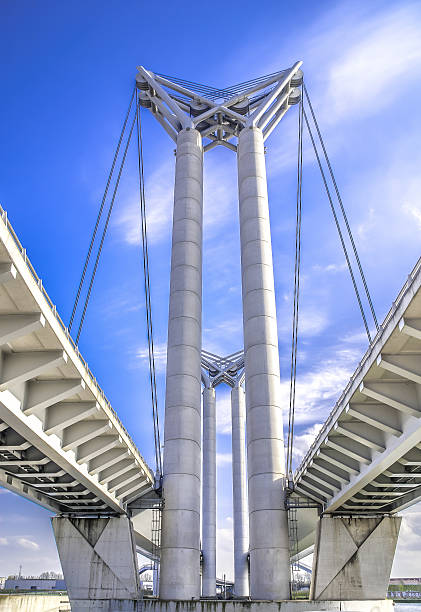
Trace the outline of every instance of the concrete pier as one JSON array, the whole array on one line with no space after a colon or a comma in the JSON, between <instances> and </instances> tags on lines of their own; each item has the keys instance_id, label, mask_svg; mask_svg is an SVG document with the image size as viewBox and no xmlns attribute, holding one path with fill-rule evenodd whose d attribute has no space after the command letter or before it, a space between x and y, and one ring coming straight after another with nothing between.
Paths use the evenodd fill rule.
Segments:
<instances>
[{"instance_id":1,"label":"concrete pier","mask_svg":"<svg viewBox=\"0 0 421 612\"><path fill-rule=\"evenodd\" d=\"M203 555L202 578L202 597L216 597L216 591L216 405L215 388L203 388L203 476L202 499L202 551Z\"/></svg>"},{"instance_id":2,"label":"concrete pier","mask_svg":"<svg viewBox=\"0 0 421 612\"><path fill-rule=\"evenodd\" d=\"M249 530L247 498L245 438L246 424L245 397L244 390L240 384L231 389L232 433L232 468L233 490L233 517L234 539L234 594L238 597L247 597L249 593L249 574L248 570Z\"/></svg>"},{"instance_id":3,"label":"concrete pier","mask_svg":"<svg viewBox=\"0 0 421 612\"><path fill-rule=\"evenodd\" d=\"M243 313L246 393L249 519L250 525L250 594L253 599L279 600L289 598L289 552L287 514L284 508L285 464L283 438L277 327L270 228L263 135L259 128L245 128L240 132L238 146L238 174Z\"/></svg>"},{"instance_id":4,"label":"concrete pier","mask_svg":"<svg viewBox=\"0 0 421 612\"><path fill-rule=\"evenodd\" d=\"M98 612L317 612L323 611L336 612L393 612L393 600L353 601L321 601L317 602L305 601L290 601L276 602L258 601L254 602L232 601L209 601L196 602L186 601L128 600L93 600L84 602L84 607L79 607L79 612L93 611ZM70 612L67 596L32 594L4 594L0 594L0 612Z\"/></svg>"},{"instance_id":5,"label":"concrete pier","mask_svg":"<svg viewBox=\"0 0 421 612\"><path fill-rule=\"evenodd\" d=\"M200 516L201 472L201 364L202 262L203 175L203 153L200 133L192 128L179 131L177 139L169 310L166 386L164 467L163 492L165 507L163 512L160 583L160 598L165 599L191 599L200 597Z\"/></svg>"},{"instance_id":6,"label":"concrete pier","mask_svg":"<svg viewBox=\"0 0 421 612\"><path fill-rule=\"evenodd\" d=\"M338 599L348 600L382 598L386 597L401 521L401 517L383 516L368 517L325 515L319 519L314 552L312 579L310 597L315 600Z\"/></svg>"},{"instance_id":7,"label":"concrete pier","mask_svg":"<svg viewBox=\"0 0 421 612\"><path fill-rule=\"evenodd\" d=\"M129 518L124 515L119 517L105 518L70 518L57 516L52 518L52 524L68 594L73 612L86 609L87 601L99 599L137 599L139 591L138 565L132 526Z\"/></svg>"}]
</instances>

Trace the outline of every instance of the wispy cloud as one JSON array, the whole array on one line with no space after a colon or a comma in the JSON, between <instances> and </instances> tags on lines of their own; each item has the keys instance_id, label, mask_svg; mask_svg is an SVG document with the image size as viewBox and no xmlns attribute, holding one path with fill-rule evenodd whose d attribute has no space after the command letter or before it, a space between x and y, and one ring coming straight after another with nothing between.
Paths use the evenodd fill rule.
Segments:
<instances>
[{"instance_id":1,"label":"wispy cloud","mask_svg":"<svg viewBox=\"0 0 421 612\"><path fill-rule=\"evenodd\" d=\"M298 466L301 461L322 428L322 423L316 423L307 429L303 432L299 434L294 436L294 440L292 457L294 466Z\"/></svg>"},{"instance_id":2,"label":"wispy cloud","mask_svg":"<svg viewBox=\"0 0 421 612\"><path fill-rule=\"evenodd\" d=\"M167 350L167 343L154 343L154 356L155 368L157 373L161 373L165 372L166 368ZM143 347L136 350L136 357L140 362L143 367L149 367L149 354L148 347Z\"/></svg>"},{"instance_id":3,"label":"wispy cloud","mask_svg":"<svg viewBox=\"0 0 421 612\"><path fill-rule=\"evenodd\" d=\"M418 41L421 22L421 15L418 3L401 6L391 4L389 10L382 15L374 12L361 21L357 11L356 19L352 19L351 10L347 14L353 23L351 28L349 20L340 22L329 38L341 36L341 43L328 71L328 80L326 90L326 106L329 110L327 117L333 124L343 118L360 117L370 115L395 102L401 94L399 84L404 79L412 79L421 71L421 46ZM319 37L320 49L326 48L330 41Z\"/></svg>"},{"instance_id":4,"label":"wispy cloud","mask_svg":"<svg viewBox=\"0 0 421 612\"><path fill-rule=\"evenodd\" d=\"M217 453L216 456L216 461L217 467L222 468L227 466L231 464L232 462L232 457L231 453Z\"/></svg>"},{"instance_id":5,"label":"wispy cloud","mask_svg":"<svg viewBox=\"0 0 421 612\"><path fill-rule=\"evenodd\" d=\"M223 435L231 433L231 399L230 392L225 390L225 387L218 387L217 390L216 400L217 404L216 417L216 423L217 433Z\"/></svg>"},{"instance_id":6,"label":"wispy cloud","mask_svg":"<svg viewBox=\"0 0 421 612\"><path fill-rule=\"evenodd\" d=\"M17 540L17 544L23 548L30 550L39 550L40 546L34 541L28 538L24 537L18 537Z\"/></svg>"},{"instance_id":7,"label":"wispy cloud","mask_svg":"<svg viewBox=\"0 0 421 612\"><path fill-rule=\"evenodd\" d=\"M217 553L217 575L221 577L224 573L228 579L234 579L233 556L233 521L231 516L227 516L224 520L222 524L217 526L217 544L218 548Z\"/></svg>"},{"instance_id":8,"label":"wispy cloud","mask_svg":"<svg viewBox=\"0 0 421 612\"><path fill-rule=\"evenodd\" d=\"M7 546L9 543L7 538L5 537L0 537L0 545L3 546Z\"/></svg>"},{"instance_id":9,"label":"wispy cloud","mask_svg":"<svg viewBox=\"0 0 421 612\"><path fill-rule=\"evenodd\" d=\"M172 216L173 198L174 163L173 160L160 164L147 176L145 189L146 193L148 240L150 245L169 239ZM115 221L115 225L123 240L130 245L139 245L141 239L139 194L135 190L127 199L122 211Z\"/></svg>"},{"instance_id":10,"label":"wispy cloud","mask_svg":"<svg viewBox=\"0 0 421 612\"><path fill-rule=\"evenodd\" d=\"M297 423L318 423L321 417L327 417L348 381L361 355L361 351L356 348L344 348L339 346L336 350L332 348L330 352L335 356L323 361L322 365L318 364L314 367L297 376L296 385L296 401L295 418ZM290 381L284 380L281 384L282 403L285 407L289 405Z\"/></svg>"}]
</instances>

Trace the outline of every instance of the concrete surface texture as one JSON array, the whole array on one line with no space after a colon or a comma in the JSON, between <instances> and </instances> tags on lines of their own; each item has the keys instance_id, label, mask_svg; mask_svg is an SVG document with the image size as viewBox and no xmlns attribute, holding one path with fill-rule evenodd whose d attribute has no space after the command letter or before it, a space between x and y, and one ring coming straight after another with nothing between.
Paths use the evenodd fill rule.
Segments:
<instances>
[{"instance_id":1,"label":"concrete surface texture","mask_svg":"<svg viewBox=\"0 0 421 612\"><path fill-rule=\"evenodd\" d=\"M340 602L311 602L307 601L271 602L207 601L194 602L190 601L169 601L165 602L149 600L82 600L78 602L77 607L72 606L72 612L85 612L89 611L108 612L320 612L324 611L335 612L393 612L393 601L389 600ZM29 595L21 594L0 595L0 612L70 612L68 598L65 596L51 595Z\"/></svg>"},{"instance_id":2,"label":"concrete surface texture","mask_svg":"<svg viewBox=\"0 0 421 612\"><path fill-rule=\"evenodd\" d=\"M311 601L300 601L281 601L277 602L261 601L220 601L180 602L170 601L166 602L154 601L144 601L143 606L144 612L320 612L324 611L337 612L393 612L393 601L389 600L354 601L321 601L317 602Z\"/></svg>"},{"instance_id":3,"label":"concrete surface texture","mask_svg":"<svg viewBox=\"0 0 421 612\"><path fill-rule=\"evenodd\" d=\"M153 490L154 476L108 402L71 338L18 240L5 212L0 208L0 328L2 401L0 407L0 425L3 449L12 447L16 455L12 462L5 455L0 462L0 485L42 506L52 512L105 511L123 512L132 499ZM41 470L52 477L57 490L39 476ZM28 472L28 465L39 466L39 470ZM77 483L78 497L73 493Z\"/></svg>"},{"instance_id":4,"label":"concrete surface texture","mask_svg":"<svg viewBox=\"0 0 421 612\"><path fill-rule=\"evenodd\" d=\"M246 421L245 398L244 390L240 384L231 389L232 435L232 468L233 490L233 519L234 541L234 592L237 597L244 597L249 595L249 577L248 567L249 533L248 506L247 502L245 437Z\"/></svg>"},{"instance_id":5,"label":"concrete surface texture","mask_svg":"<svg viewBox=\"0 0 421 612\"><path fill-rule=\"evenodd\" d=\"M287 516L284 506L285 461L283 439L277 326L270 227L263 135L259 128L245 128L240 132L238 147L238 175L242 286L247 426L247 449L250 549L250 594L253 599L281 600L289 598L289 550Z\"/></svg>"},{"instance_id":6,"label":"concrete surface texture","mask_svg":"<svg viewBox=\"0 0 421 612\"><path fill-rule=\"evenodd\" d=\"M214 388L204 388L203 393L203 475L202 498L202 552L203 556L202 569L202 597L212 597L216 595L216 397Z\"/></svg>"},{"instance_id":7,"label":"concrete surface texture","mask_svg":"<svg viewBox=\"0 0 421 612\"><path fill-rule=\"evenodd\" d=\"M0 612L70 612L70 605L67 595L53 594L0 594Z\"/></svg>"},{"instance_id":8,"label":"concrete surface texture","mask_svg":"<svg viewBox=\"0 0 421 612\"><path fill-rule=\"evenodd\" d=\"M164 599L188 599L200 597L200 506L201 484L201 327L202 305L202 230L203 208L203 154L200 133L193 129L184 129L178 134L176 159L169 310L166 382L165 433L163 495L165 500L162 523L160 587L160 597Z\"/></svg>"},{"instance_id":9,"label":"concrete surface texture","mask_svg":"<svg viewBox=\"0 0 421 612\"><path fill-rule=\"evenodd\" d=\"M139 590L138 566L131 521L125 516L109 518L80 518L52 517L52 523L58 551L73 612L78 609L78 600L102 598L136 599Z\"/></svg>"},{"instance_id":10,"label":"concrete surface texture","mask_svg":"<svg viewBox=\"0 0 421 612\"><path fill-rule=\"evenodd\" d=\"M386 595L400 527L401 518L388 516L367 518L332 516L323 516L319 521L314 554L312 580L310 597L316 600L339 599L347 600L373 598L384 598Z\"/></svg>"}]
</instances>

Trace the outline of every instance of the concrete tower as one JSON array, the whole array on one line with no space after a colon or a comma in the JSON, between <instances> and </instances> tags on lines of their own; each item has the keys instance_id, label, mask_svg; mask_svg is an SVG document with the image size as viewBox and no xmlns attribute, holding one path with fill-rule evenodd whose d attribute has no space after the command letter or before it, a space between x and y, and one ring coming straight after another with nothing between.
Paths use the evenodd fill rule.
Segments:
<instances>
[{"instance_id":1,"label":"concrete tower","mask_svg":"<svg viewBox=\"0 0 421 612\"><path fill-rule=\"evenodd\" d=\"M201 482L201 353L203 153L219 145L227 147L237 153L241 250L247 443L248 499L250 553L250 594L253 599L287 599L289 595L289 560L287 515L284 507L285 471L275 298L264 150L264 143L290 107L300 100L301 62L297 62L293 67L265 78L221 90L190 84L188 89L180 79L168 79L139 67L136 79L140 106L147 107L176 143L176 163L168 336L163 493L165 500L162 528L160 594L161 599L191 600L200 597L200 504ZM207 387L204 392L204 473L203 554L204 559L202 593L211 596L214 592L216 511L215 452L215 410L214 389ZM242 391L235 385L232 392L233 422L234 518L236 522L236 588L244 592L246 588L245 568L246 546L244 507L245 493L245 472L242 452L244 415Z\"/></svg>"}]
</instances>

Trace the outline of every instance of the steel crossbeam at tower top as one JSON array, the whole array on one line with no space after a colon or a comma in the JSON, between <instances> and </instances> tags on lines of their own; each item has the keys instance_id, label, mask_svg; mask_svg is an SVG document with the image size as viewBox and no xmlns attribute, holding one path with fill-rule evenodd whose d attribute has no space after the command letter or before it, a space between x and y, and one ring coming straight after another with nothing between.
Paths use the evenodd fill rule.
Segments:
<instances>
[{"instance_id":1,"label":"steel crossbeam at tower top","mask_svg":"<svg viewBox=\"0 0 421 612\"><path fill-rule=\"evenodd\" d=\"M176 157L167 356L163 493L165 501L162 525L160 598L188 600L200 597L200 535L202 427L201 395L203 169L203 153L221 145L235 151L238 157L239 216L240 229L244 343L244 371L246 402L250 579L250 594L253 599L289 599L289 551L287 517L285 506L285 470L276 311L266 175L264 142L291 106L300 100L301 62L296 62L293 67L249 84L217 91L201 86L192 88L139 67L136 78L139 104L148 109L177 144ZM209 433L214 426L214 390L204 390L204 421L209 431L203 430L203 442L209 457L213 457L214 435ZM213 514L204 510L204 531L213 542ZM204 486L214 488L216 482L204 471ZM236 419L242 427L241 411L236 410Z\"/></svg>"},{"instance_id":2,"label":"steel crossbeam at tower top","mask_svg":"<svg viewBox=\"0 0 421 612\"><path fill-rule=\"evenodd\" d=\"M301 62L296 62L292 68L284 70L256 83L246 90L232 96L220 103L195 91L145 69L140 65L136 79L137 86L140 91L139 102L142 107L148 108L171 137L176 143L178 133L184 129L196 129L203 139L203 152L207 152L219 144L237 152L238 137L242 129L246 127L259 128L262 132L264 141L271 134L291 105L297 104L300 99L299 85L302 81ZM229 88L225 90L217 90L222 95L231 92Z\"/></svg>"}]
</instances>

